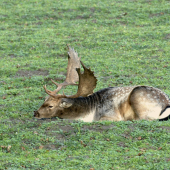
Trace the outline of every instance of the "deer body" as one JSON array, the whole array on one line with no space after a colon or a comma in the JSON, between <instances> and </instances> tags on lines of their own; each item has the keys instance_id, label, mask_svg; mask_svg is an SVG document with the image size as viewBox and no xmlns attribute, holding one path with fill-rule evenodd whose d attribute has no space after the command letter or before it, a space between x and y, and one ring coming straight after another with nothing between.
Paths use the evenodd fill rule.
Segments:
<instances>
[{"instance_id":1,"label":"deer body","mask_svg":"<svg viewBox=\"0 0 170 170\"><path fill-rule=\"evenodd\" d=\"M80 120L87 122L97 121L104 120L118 121L137 120L145 119L146 120L151 120L162 119L170 115L170 107L169 109L166 107L170 106L170 101L167 95L160 90L156 88L147 86L134 86L130 87L111 87L103 89L87 97L70 98L66 98L54 99L53 97L49 97L44 104L51 102L56 104L58 99L58 106L55 110L53 115L49 117L57 117L65 119ZM42 107L37 111L41 116L43 111L44 106L40 106ZM47 118L47 115L43 116Z\"/></svg>"},{"instance_id":2,"label":"deer body","mask_svg":"<svg viewBox=\"0 0 170 170\"><path fill-rule=\"evenodd\" d=\"M148 120L162 119L170 117L170 100L167 95L157 88L146 86L117 87L111 87L103 89L95 93L92 92L96 86L97 82L97 78L95 77L93 72L85 67L78 57L78 54L73 49L69 47L68 58L67 74L66 79L63 83L59 84L51 80L58 87L53 91L47 90L45 85L44 88L46 93L50 95L44 103L38 110L34 112L34 117L39 118L48 118L57 117L65 119L80 120L87 122L98 121L103 120L120 121L135 120L139 120L143 119ZM71 96L62 95L56 94L60 91L62 87L69 85L78 85L78 90L76 94ZM84 73L80 73L80 63L84 69ZM79 84L75 83L79 80Z\"/></svg>"}]
</instances>

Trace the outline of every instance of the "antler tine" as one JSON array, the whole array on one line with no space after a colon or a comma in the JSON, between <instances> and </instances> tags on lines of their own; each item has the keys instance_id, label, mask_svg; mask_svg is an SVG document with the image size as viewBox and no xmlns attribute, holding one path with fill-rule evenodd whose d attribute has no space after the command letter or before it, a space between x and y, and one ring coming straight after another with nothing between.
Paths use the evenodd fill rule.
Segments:
<instances>
[{"instance_id":1,"label":"antler tine","mask_svg":"<svg viewBox=\"0 0 170 170\"><path fill-rule=\"evenodd\" d=\"M58 96L55 94L60 91L62 88L63 87L69 85L79 85L75 83L79 80L78 74L77 76L76 68L80 68L80 58L78 57L78 53L72 48L67 45L68 49L68 58L67 73L66 78L64 82L60 84L57 83L53 80L51 80L57 87L58 88L53 91L47 90L45 85L44 88L47 94L49 94L49 95L54 97Z\"/></svg>"},{"instance_id":2,"label":"antler tine","mask_svg":"<svg viewBox=\"0 0 170 170\"><path fill-rule=\"evenodd\" d=\"M43 87L45 90L48 95L49 93L49 95L54 97L55 95L54 91L51 91L46 88L46 85L43 86Z\"/></svg>"},{"instance_id":3,"label":"antler tine","mask_svg":"<svg viewBox=\"0 0 170 170\"><path fill-rule=\"evenodd\" d=\"M55 82L55 81L51 79L52 82L57 86L59 86L59 84Z\"/></svg>"}]
</instances>

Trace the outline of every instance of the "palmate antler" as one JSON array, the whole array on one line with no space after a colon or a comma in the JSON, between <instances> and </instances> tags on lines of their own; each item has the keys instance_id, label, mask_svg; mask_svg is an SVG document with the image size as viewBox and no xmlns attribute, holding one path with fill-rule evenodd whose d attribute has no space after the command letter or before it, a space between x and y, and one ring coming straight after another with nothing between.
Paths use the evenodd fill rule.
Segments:
<instances>
[{"instance_id":1,"label":"palmate antler","mask_svg":"<svg viewBox=\"0 0 170 170\"><path fill-rule=\"evenodd\" d=\"M53 97L58 98L62 97L71 98L75 98L80 96L85 97L93 93L93 91L95 88L97 83L97 79L96 78L91 70L86 68L82 62L81 62L77 52L75 52L75 50L70 47L68 47L68 59L67 74L66 79L63 83L59 84L51 80L57 87L58 88L53 91L48 90L47 91L46 86L43 86L47 94L48 94ZM68 85L78 85L78 90L76 95L69 96L63 95L56 95L56 93L60 91L62 88L63 87ZM80 62L84 69L84 73L82 74L80 71ZM76 84L77 81L79 81L79 84Z\"/></svg>"},{"instance_id":2,"label":"palmate antler","mask_svg":"<svg viewBox=\"0 0 170 170\"><path fill-rule=\"evenodd\" d=\"M76 70L79 76L79 81L78 90L76 95L69 96L69 98L75 98L80 96L85 97L86 97L91 94L92 94L94 89L95 89L97 83L97 79L94 75L94 73L95 72L91 71L90 67L89 69L85 67L85 66L80 60L82 67L83 65L84 71L84 73L81 73L80 68L77 68Z\"/></svg>"}]
</instances>

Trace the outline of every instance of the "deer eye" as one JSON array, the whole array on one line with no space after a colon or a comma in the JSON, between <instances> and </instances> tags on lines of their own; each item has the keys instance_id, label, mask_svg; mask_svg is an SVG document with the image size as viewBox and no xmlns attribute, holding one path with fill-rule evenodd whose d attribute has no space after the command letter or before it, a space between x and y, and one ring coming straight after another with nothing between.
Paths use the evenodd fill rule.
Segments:
<instances>
[{"instance_id":1,"label":"deer eye","mask_svg":"<svg viewBox=\"0 0 170 170\"><path fill-rule=\"evenodd\" d=\"M47 107L52 108L54 106L49 106Z\"/></svg>"}]
</instances>

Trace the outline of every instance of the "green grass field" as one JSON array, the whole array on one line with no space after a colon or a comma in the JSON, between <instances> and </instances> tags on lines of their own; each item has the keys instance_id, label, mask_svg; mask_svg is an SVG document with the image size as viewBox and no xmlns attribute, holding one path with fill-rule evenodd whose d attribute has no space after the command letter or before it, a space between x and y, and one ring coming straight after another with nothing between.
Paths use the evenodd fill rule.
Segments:
<instances>
[{"instance_id":1,"label":"green grass field","mask_svg":"<svg viewBox=\"0 0 170 170\"><path fill-rule=\"evenodd\" d=\"M90 170L131 169L162 170L169 170L170 164L170 120L165 122L153 121L101 122L85 123L76 121L52 119L42 120L37 120L33 118L33 111L38 109L43 102L46 95L42 86L46 84L49 89L53 90L55 87L50 80L51 78L59 82L63 82L66 74L67 60L67 56L66 45L68 44L76 50L86 66L94 70L95 74L98 79L98 83L95 91L110 86L118 86L147 85L156 87L161 89L170 96L170 0L104 0L100 1L96 0L64 0L60 1L54 0L17 0L13 1L9 0L1 0L0 5L0 169L18 170L19 169L46 169L63 170L67 169ZM76 94L76 88L68 87L63 91L67 94Z\"/></svg>"}]
</instances>

